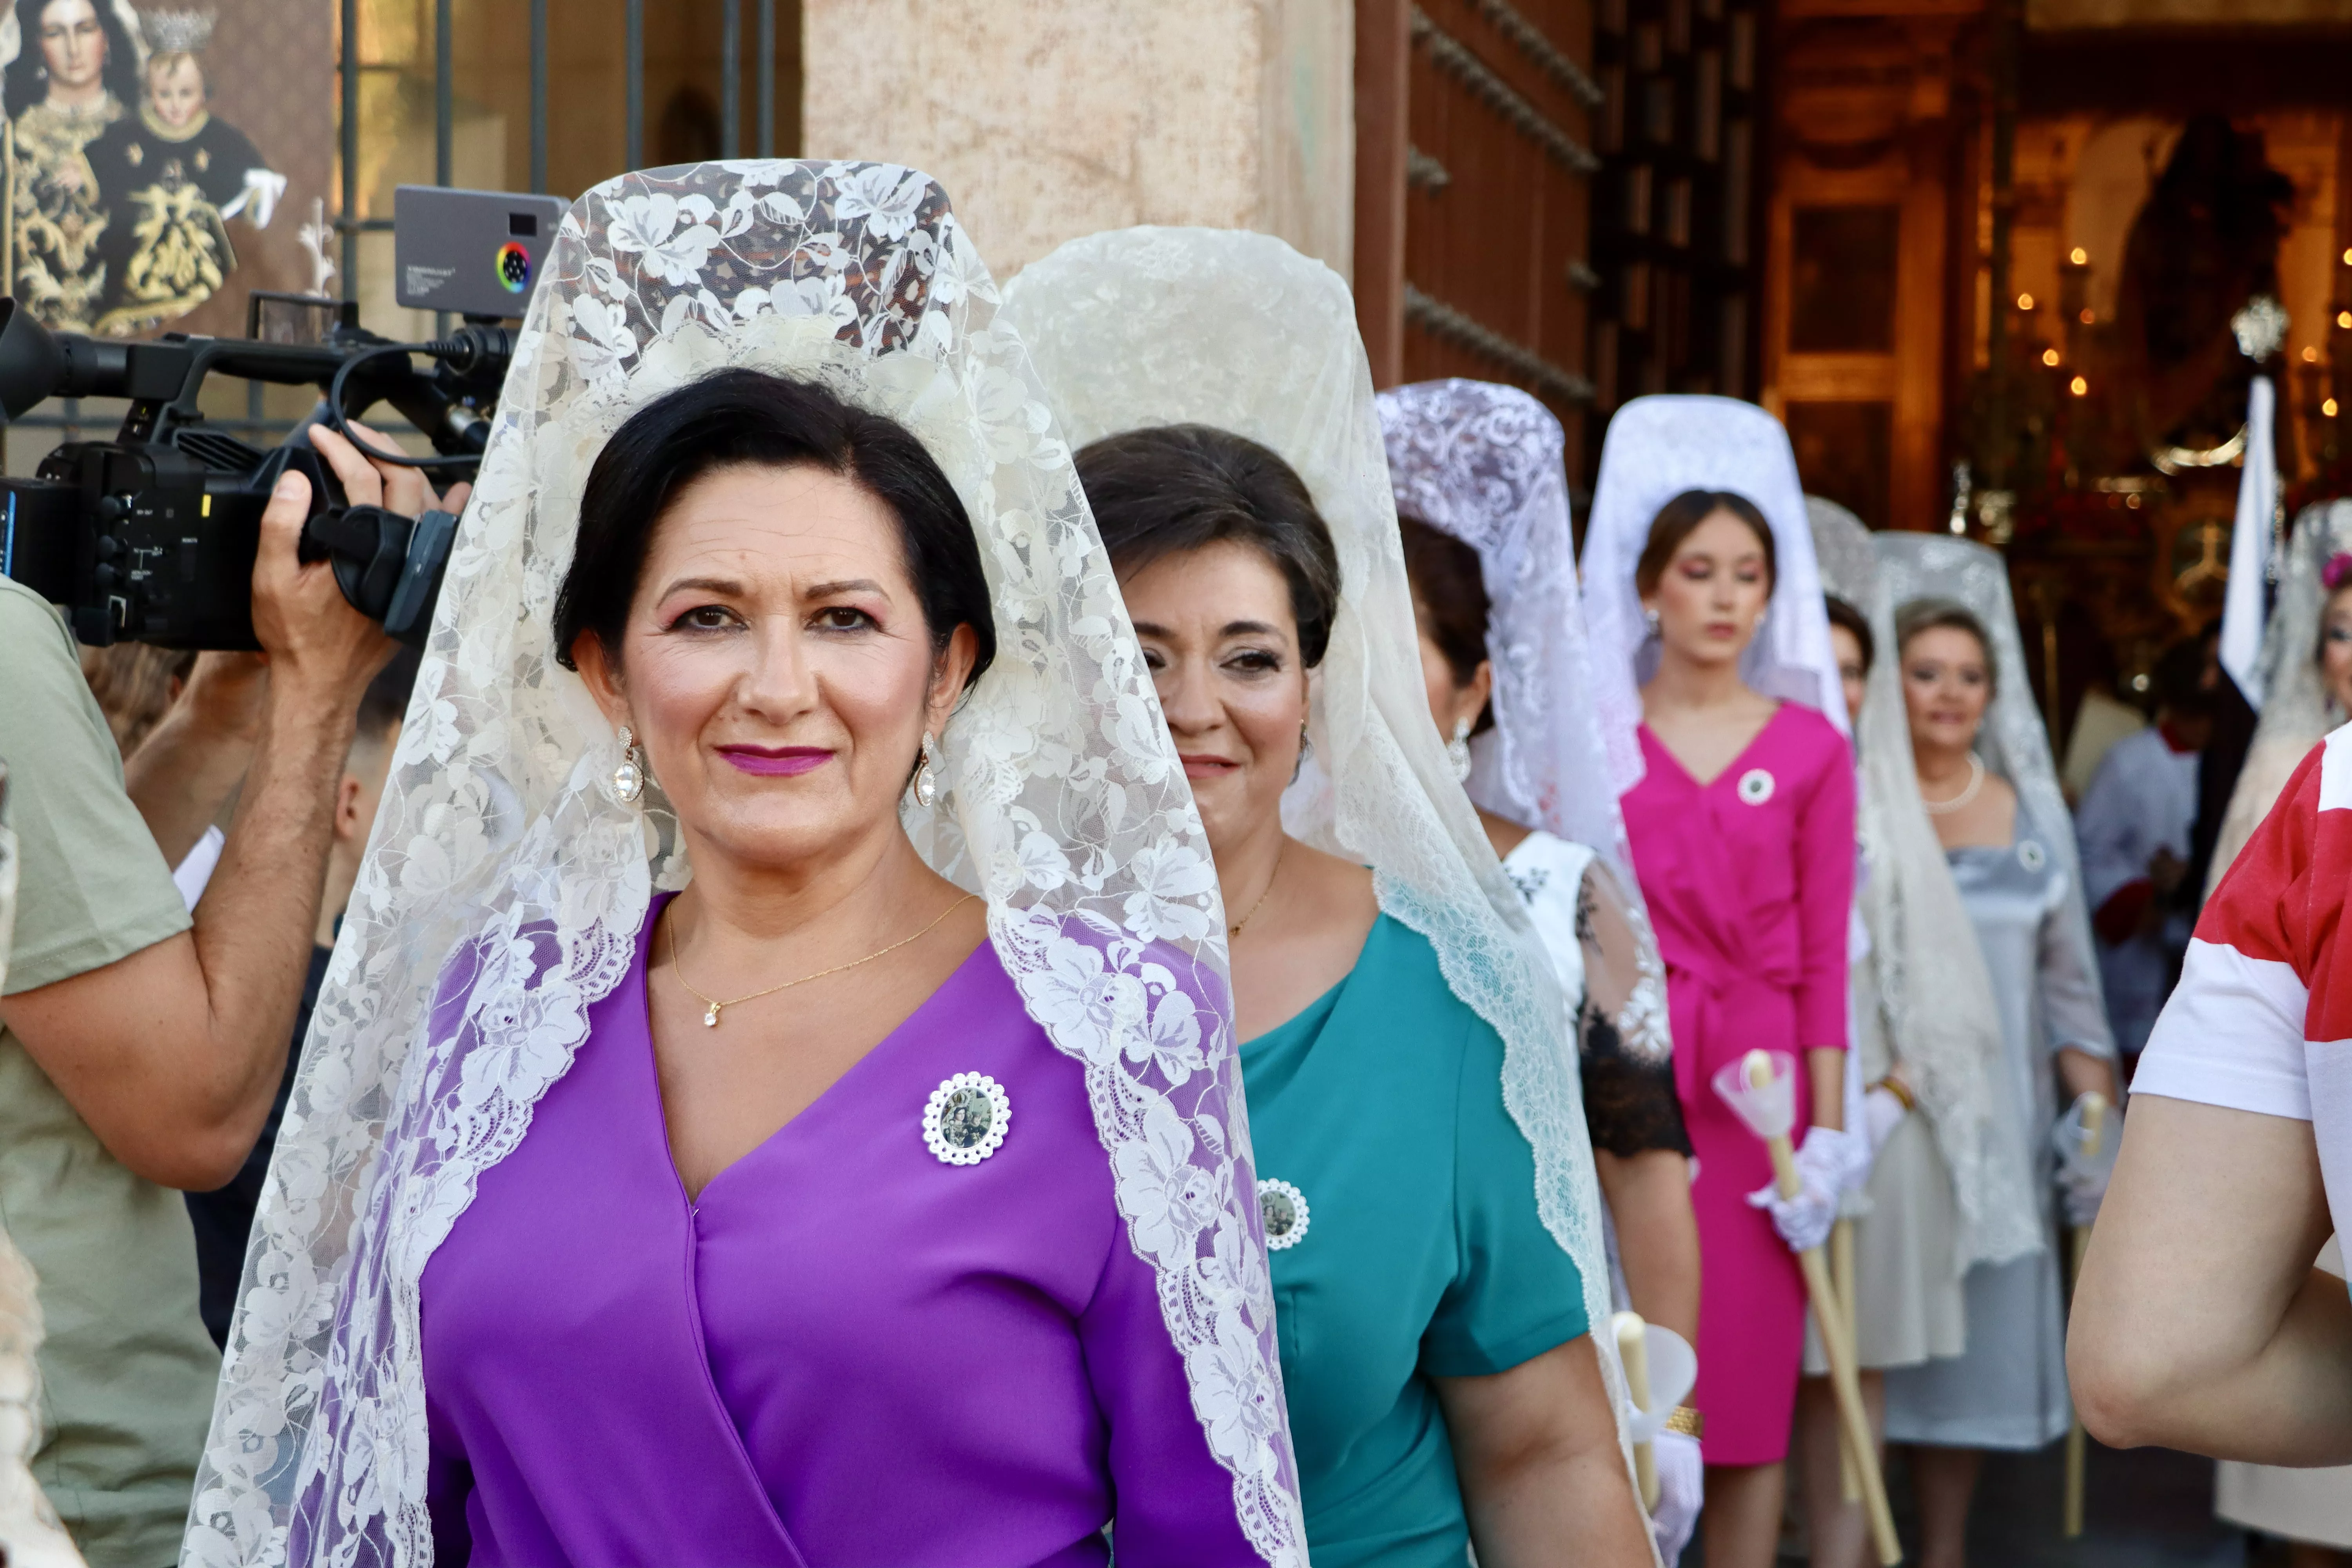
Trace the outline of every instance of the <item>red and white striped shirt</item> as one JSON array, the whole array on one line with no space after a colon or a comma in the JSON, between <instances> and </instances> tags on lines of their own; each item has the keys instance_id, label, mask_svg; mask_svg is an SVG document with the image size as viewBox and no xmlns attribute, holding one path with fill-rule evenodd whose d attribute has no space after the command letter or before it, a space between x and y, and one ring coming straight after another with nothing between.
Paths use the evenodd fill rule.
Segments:
<instances>
[{"instance_id":1,"label":"red and white striped shirt","mask_svg":"<svg viewBox=\"0 0 2352 1568\"><path fill-rule=\"evenodd\" d=\"M2132 1091L2313 1121L2332 1211L2352 1218L2352 942L2337 943L2352 878L2352 725L2333 732L2304 760L2205 906L2187 953L2181 979L2155 1027L2134 1079Z\"/></svg>"}]
</instances>

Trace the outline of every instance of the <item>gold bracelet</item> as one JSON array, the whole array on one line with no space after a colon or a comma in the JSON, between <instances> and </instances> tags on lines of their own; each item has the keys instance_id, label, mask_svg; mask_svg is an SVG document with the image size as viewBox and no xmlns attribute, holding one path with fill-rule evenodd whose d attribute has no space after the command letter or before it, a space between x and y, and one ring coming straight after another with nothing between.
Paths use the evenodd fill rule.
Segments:
<instances>
[{"instance_id":1,"label":"gold bracelet","mask_svg":"<svg viewBox=\"0 0 2352 1568\"><path fill-rule=\"evenodd\" d=\"M1891 1072L1870 1087L1885 1089L1899 1100L1906 1112L1915 1111L1917 1108L1916 1097L1911 1089Z\"/></svg>"},{"instance_id":2,"label":"gold bracelet","mask_svg":"<svg viewBox=\"0 0 2352 1568\"><path fill-rule=\"evenodd\" d=\"M1664 1429L1690 1436L1696 1440L1704 1437L1704 1418L1701 1411L1687 1405L1679 1405L1669 1414L1664 1422Z\"/></svg>"}]
</instances>

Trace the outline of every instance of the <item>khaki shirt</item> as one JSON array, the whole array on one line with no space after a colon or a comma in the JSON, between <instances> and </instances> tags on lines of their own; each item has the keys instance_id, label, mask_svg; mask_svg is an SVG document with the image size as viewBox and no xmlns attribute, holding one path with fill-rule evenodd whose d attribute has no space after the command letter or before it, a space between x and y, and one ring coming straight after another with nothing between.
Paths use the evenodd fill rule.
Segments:
<instances>
[{"instance_id":1,"label":"khaki shirt","mask_svg":"<svg viewBox=\"0 0 2352 1568\"><path fill-rule=\"evenodd\" d=\"M217 1380L219 1359L200 1321L194 1235L182 1195L136 1175L112 1158L11 1033L0 1027L0 1223L36 1268L47 1334L39 1352L45 1437L32 1470L93 1568L162 1568L176 1560ZM58 613L27 589L0 576L0 752L10 767L10 817L20 852L18 909L5 994L30 991L107 965L188 928L191 921L159 850L124 791L119 752L79 671L72 640Z\"/></svg>"}]
</instances>

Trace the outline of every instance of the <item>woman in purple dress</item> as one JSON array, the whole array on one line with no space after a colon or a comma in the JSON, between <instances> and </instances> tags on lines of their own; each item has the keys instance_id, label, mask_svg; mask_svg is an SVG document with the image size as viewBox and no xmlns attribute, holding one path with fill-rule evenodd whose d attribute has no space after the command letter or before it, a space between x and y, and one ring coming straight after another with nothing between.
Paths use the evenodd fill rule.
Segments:
<instances>
[{"instance_id":1,"label":"woman in purple dress","mask_svg":"<svg viewBox=\"0 0 2352 1568\"><path fill-rule=\"evenodd\" d=\"M1113 722L1149 691L1111 574L1016 339L988 325L995 294L935 185L908 170L767 163L633 174L589 194L564 222L456 553L370 868L344 932L264 1205L186 1555L194 1563L251 1559L496 1564L1103 1564L1208 1565L1305 1562L1221 949L1207 851L1165 737Z\"/></svg>"}]
</instances>

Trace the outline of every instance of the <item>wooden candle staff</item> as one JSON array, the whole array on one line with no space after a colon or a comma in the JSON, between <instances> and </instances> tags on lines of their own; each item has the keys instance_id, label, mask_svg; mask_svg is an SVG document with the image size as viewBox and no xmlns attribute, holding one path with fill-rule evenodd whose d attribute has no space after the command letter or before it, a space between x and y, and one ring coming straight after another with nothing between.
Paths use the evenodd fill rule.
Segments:
<instances>
[{"instance_id":1,"label":"wooden candle staff","mask_svg":"<svg viewBox=\"0 0 2352 1568\"><path fill-rule=\"evenodd\" d=\"M2069 1540L2079 1537L2084 1530L2084 1498L2087 1437L2078 1413L2071 1423L2066 1443L2063 1522L2063 1535ZM2108 1100L2095 1089L2082 1096L2082 1124L2081 1156L2086 1160L2097 1160L2102 1151ZM2087 1224L2075 1228L2073 1234L2073 1279L2079 1282L2094 1227Z\"/></svg>"},{"instance_id":2,"label":"wooden candle staff","mask_svg":"<svg viewBox=\"0 0 2352 1568\"><path fill-rule=\"evenodd\" d=\"M1860 1388L1852 1343L1846 1333L1843 1315L1822 1247L1800 1252L1799 1260L1827 1359L1847 1452L1855 1465L1874 1542L1882 1565L1892 1568L1902 1561L1902 1552L1887 1499ZM1802 1187L1789 1134L1784 1131L1768 1136L1767 1144L1780 1194L1784 1200L1797 1197ZM1742 1062L1743 1076L1750 1089L1762 1089L1770 1084L1774 1071L1769 1053L1751 1049Z\"/></svg>"},{"instance_id":3,"label":"wooden candle staff","mask_svg":"<svg viewBox=\"0 0 2352 1568\"><path fill-rule=\"evenodd\" d=\"M1645 1323L1639 1314L1629 1310L1616 1312L1611 1321L1627 1384L1628 1394L1636 1411L1648 1410L1651 1399ZM1633 1447L1636 1479L1644 1512L1654 1513L1661 1491L1653 1442L1637 1441Z\"/></svg>"},{"instance_id":4,"label":"wooden candle staff","mask_svg":"<svg viewBox=\"0 0 2352 1568\"><path fill-rule=\"evenodd\" d=\"M1858 1366L1857 1271L1854 1221L1841 1217L1833 1226L1831 1242L1831 1270L1843 1319L1849 1359ZM1847 1503L1861 1500L1860 1477L1842 1425L1841 1431L1840 1461L1842 1496Z\"/></svg>"}]
</instances>

